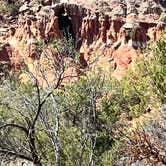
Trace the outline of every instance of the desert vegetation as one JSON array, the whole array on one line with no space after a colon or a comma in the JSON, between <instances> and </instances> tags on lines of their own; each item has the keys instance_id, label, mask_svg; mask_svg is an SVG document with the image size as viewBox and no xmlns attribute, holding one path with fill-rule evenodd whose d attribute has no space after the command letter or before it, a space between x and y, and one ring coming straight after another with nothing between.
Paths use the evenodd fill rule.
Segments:
<instances>
[{"instance_id":1,"label":"desert vegetation","mask_svg":"<svg viewBox=\"0 0 166 166\"><path fill-rule=\"evenodd\" d=\"M0 3L1 3L0 8L0 13L6 15L4 14L10 15L14 17L17 15L18 15L19 9L20 5L21 7L21 2L19 1L9 1L1 0Z\"/></svg>"},{"instance_id":2,"label":"desert vegetation","mask_svg":"<svg viewBox=\"0 0 166 166\"><path fill-rule=\"evenodd\" d=\"M21 73L9 71L4 64L1 65L0 94L0 157L2 164L7 165L13 160L27 161L37 166L49 166L54 165L58 166L62 165L67 166L80 165L78 166L117 165L131 165L132 162L139 162L156 164L159 163L165 164L166 155L164 152L165 145L161 146L160 137L154 140L150 138L156 137L155 132L150 135L148 131L148 121L142 126L138 125L136 129L128 126L128 122L132 123L141 116L155 112L155 116L160 113L160 108L164 106L166 98L166 43L164 38L161 38L151 47L143 51L142 55L137 58L132 69L129 68L121 82L110 76L106 75L100 70L92 73L89 69L85 69L85 72L75 81L64 83L64 79L68 78L72 79L75 75L65 75L65 70L68 66L64 59L68 57L72 59L72 65L76 67L79 65L79 54L72 46L60 41L51 43L58 51L58 55L56 59L50 53L46 51L46 47L42 45L40 53L44 52L45 59L47 60L47 66L38 65L38 76L30 71L23 59L22 72L26 73L28 80L27 82L21 82L19 75ZM48 66L53 72L55 78L51 83L48 77ZM45 86L42 86L39 81L39 74L41 79L45 82ZM160 118L166 115L164 110ZM156 124L154 117L154 127ZM155 127L154 131L159 129Z\"/></svg>"},{"instance_id":3,"label":"desert vegetation","mask_svg":"<svg viewBox=\"0 0 166 166\"><path fill-rule=\"evenodd\" d=\"M138 166L166 166L166 37L165 30L166 25L165 0L99 0L95 1L69 0L0 0L0 166Z\"/></svg>"}]
</instances>

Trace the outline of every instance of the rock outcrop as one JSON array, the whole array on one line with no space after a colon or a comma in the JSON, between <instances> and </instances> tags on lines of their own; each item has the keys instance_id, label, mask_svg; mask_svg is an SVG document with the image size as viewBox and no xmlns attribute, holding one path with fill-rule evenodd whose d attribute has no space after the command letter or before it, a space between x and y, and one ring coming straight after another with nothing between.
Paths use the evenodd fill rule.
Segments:
<instances>
[{"instance_id":1,"label":"rock outcrop","mask_svg":"<svg viewBox=\"0 0 166 166\"><path fill-rule=\"evenodd\" d=\"M88 66L94 59L94 55L98 54L98 59L103 65L109 62L116 76L116 71L122 73L138 54L137 49L145 46L150 41L156 40L160 30L166 28L166 22L159 21L162 14L166 12L164 0L148 0L144 1L140 0L136 1L132 0L104 0L106 1L96 0L95 3L89 0L85 2L80 0L70 0L66 3L62 1L62 3L57 3L52 0L43 1L40 5L33 1L26 1L23 6L20 7L19 12L19 16L17 24L9 28L9 36L4 40L9 43L14 51L16 52L19 58L19 54L23 54L35 60L39 58L37 50L37 42L42 40L46 43L56 39L57 40L62 38L71 36L74 41L75 47L81 54L81 58L83 62L83 66ZM0 58L3 57L0 52Z\"/></svg>"}]
</instances>

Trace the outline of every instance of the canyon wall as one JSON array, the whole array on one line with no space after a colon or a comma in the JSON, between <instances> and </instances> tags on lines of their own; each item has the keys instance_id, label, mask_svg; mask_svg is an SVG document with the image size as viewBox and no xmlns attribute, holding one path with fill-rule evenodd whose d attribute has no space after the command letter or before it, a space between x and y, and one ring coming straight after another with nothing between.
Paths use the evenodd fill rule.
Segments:
<instances>
[{"instance_id":1,"label":"canyon wall","mask_svg":"<svg viewBox=\"0 0 166 166\"><path fill-rule=\"evenodd\" d=\"M93 71L94 65L92 68L90 64L94 63L99 67L106 71L106 72L112 70L114 75L121 77L128 66L134 58L138 56L139 48L145 47L148 43L148 42L156 40L166 25L162 17L165 13L165 7L163 1L155 0L142 1L138 0L137 2L130 0L123 1L118 0L104 1L96 1L95 3L91 1L78 1L73 1L57 3L55 1L43 1L43 4L38 4L33 1L25 2L23 6L20 7L19 12L19 16L16 24L10 25L6 28L9 33L5 36L1 36L0 41L3 43L7 43L10 47L10 54L6 50L6 60L10 59L11 65L18 69L21 62L20 61L20 56L24 55L33 59L34 60L38 60L40 59L37 46L38 41L44 41L46 44L54 40L62 39L65 35L67 39L70 35L74 41L75 47L81 55L81 62L87 65L83 66L89 66ZM1 60L4 60L5 52L0 50L0 56ZM69 34L66 33L68 29Z\"/></svg>"}]
</instances>

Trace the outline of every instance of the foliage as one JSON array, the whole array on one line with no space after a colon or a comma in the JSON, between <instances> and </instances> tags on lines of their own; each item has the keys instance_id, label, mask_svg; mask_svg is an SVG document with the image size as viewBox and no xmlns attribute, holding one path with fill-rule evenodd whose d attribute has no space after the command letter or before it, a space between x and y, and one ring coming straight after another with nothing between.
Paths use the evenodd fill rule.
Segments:
<instances>
[{"instance_id":1,"label":"foliage","mask_svg":"<svg viewBox=\"0 0 166 166\"><path fill-rule=\"evenodd\" d=\"M99 114L99 110L97 107L98 100L105 92L106 91L104 83L104 79L101 75L97 76L93 74L88 74L88 75L81 77L79 81L77 83L69 85L69 83L66 88L67 92L64 97L67 97L66 104L65 102L68 111L65 114L71 122L67 122L75 126L79 132L80 133L79 137L76 138L82 142L79 146L80 146L78 153L80 157L75 159L75 162L78 161L76 165L82 164L85 165L90 162L93 165L99 165L100 161L100 157L102 153L106 150L110 148L111 142L112 141L108 131L106 131L106 127L102 121L100 121ZM111 129L110 127L110 131L111 133ZM100 126L103 125L102 127ZM69 152L68 155L70 154Z\"/></svg>"},{"instance_id":2,"label":"foliage","mask_svg":"<svg viewBox=\"0 0 166 166\"><path fill-rule=\"evenodd\" d=\"M69 77L74 77L71 75L65 75L65 70L72 65L76 68L79 59L79 55L75 50L72 44L64 40L52 42L47 45L39 43L39 53L38 62L43 55L45 62L44 64L38 64L37 69L38 73L33 73L28 67L26 63L23 69L29 77L29 82L23 83L15 73L6 72L1 79L0 90L0 155L9 160L19 158L26 160L33 163L37 166L47 165L50 166L54 165L58 166L62 165L88 165L93 166L101 165L105 166L110 165L115 165L121 146L124 142L123 138L116 135L117 125L121 116L124 112L130 120L143 114L157 107L165 102L165 84L166 42L162 39L157 42L152 54L146 57L141 57L136 60L134 69L130 69L122 80L118 81L112 78L106 79L105 75L101 72L95 73L87 72L81 76L74 82L69 82L66 84L62 81ZM154 148L146 134L139 130L138 132L135 131L131 140L135 142L129 150L133 156L136 152L140 156L143 151L148 149L148 153L154 151ZM47 47L57 50L56 55L51 54L48 50ZM69 65L65 62L66 58L70 58L73 63ZM53 81L48 78L51 71L54 77ZM161 158L158 154L157 160ZM45 82L44 86L40 82ZM155 150L154 158L157 154Z\"/></svg>"},{"instance_id":3,"label":"foliage","mask_svg":"<svg viewBox=\"0 0 166 166\"><path fill-rule=\"evenodd\" d=\"M64 73L67 66L65 62L65 58L67 57L63 51L64 44L63 47L57 48L57 57L48 52L47 47L41 52L48 64L46 65L41 65L39 62L37 67L38 71L38 75L32 72L26 61L24 64L24 70L29 78L29 82L23 83L20 80L16 75L14 78L14 74L6 76L2 81L0 91L1 89L1 101L2 115L0 121L1 142L0 147L0 152L3 156L6 155L6 158L18 158L25 159L29 161L34 163L35 165L40 166L43 164L53 165L55 162L57 166L60 165L61 156L60 137L60 131L61 125L60 121L61 117L62 109L61 105L57 101L61 99L61 93L59 93L59 88L62 83L64 78L69 77L71 75L66 76ZM52 83L48 77L48 66L51 71L53 71L54 80ZM46 86L45 88L41 86L38 80L39 78L45 81ZM41 146L43 142L45 146ZM4 113L6 109L8 110Z\"/></svg>"},{"instance_id":4,"label":"foliage","mask_svg":"<svg viewBox=\"0 0 166 166\"><path fill-rule=\"evenodd\" d=\"M141 114L146 112L146 110L150 104L150 100L149 102L151 96L150 92L152 91L150 86L149 85L150 80L146 77L143 77L139 70L137 71L133 71L135 72L130 71L126 77L119 83L118 81L115 81L113 85L112 83L113 88L112 86L113 91L111 93L109 99L108 97L104 99L103 100L103 108L104 112L110 113L114 117L110 117L113 122L114 120L114 122L118 120L118 116L123 112L127 114L130 118L135 117L142 115Z\"/></svg>"},{"instance_id":5,"label":"foliage","mask_svg":"<svg viewBox=\"0 0 166 166\"><path fill-rule=\"evenodd\" d=\"M156 45L154 49L154 55L150 60L150 62L147 62L147 68L150 74L151 80L152 78L155 93L157 94L162 103L165 103L166 101L166 41L163 39L161 39L156 42ZM154 65L149 65L152 64Z\"/></svg>"},{"instance_id":6,"label":"foliage","mask_svg":"<svg viewBox=\"0 0 166 166\"><path fill-rule=\"evenodd\" d=\"M102 102L102 119L106 124L107 120L110 124L111 121L116 131L116 124L120 119L121 113L125 113L129 121L133 119L133 118L141 116L143 114L159 108L163 104L165 104L166 90L165 91L166 85L165 86L166 78L166 58L166 43L164 39L159 39L153 47L148 50L145 55L150 54L147 56L142 56L136 59L135 63L134 68L128 70L125 76L120 82L116 80L112 80L109 84L111 90L107 95L103 97ZM111 157L117 154L116 150L115 152L108 151L104 157ZM139 151L138 147L139 146L135 145L135 149L130 154L133 155ZM140 137L145 137L141 133L143 132L139 130L137 134L141 135ZM124 121L120 122L123 127L125 127ZM113 162L119 159L112 159L112 163ZM107 159L103 161L107 163ZM126 151L123 152L126 154ZM141 138L136 137L139 139Z\"/></svg>"},{"instance_id":7,"label":"foliage","mask_svg":"<svg viewBox=\"0 0 166 166\"><path fill-rule=\"evenodd\" d=\"M7 2L3 0L0 1L1 2L0 9L0 13L3 14L9 14L13 16L17 16L18 12L19 12L19 8L21 5L22 4L18 1L14 2L15 3L10 3L10 4Z\"/></svg>"},{"instance_id":8,"label":"foliage","mask_svg":"<svg viewBox=\"0 0 166 166\"><path fill-rule=\"evenodd\" d=\"M159 20L162 22L166 22L166 14L163 12L160 16Z\"/></svg>"},{"instance_id":9,"label":"foliage","mask_svg":"<svg viewBox=\"0 0 166 166\"><path fill-rule=\"evenodd\" d=\"M166 87L166 50L166 43L164 40L160 40L156 42L156 46L153 49L153 55L146 57L141 57L136 60L134 69L129 69L126 75L120 82L116 81L112 81L110 85L112 90L108 98L107 95L103 100L102 107L103 105L103 111L107 113L111 113L111 115L114 115L110 120L116 121L118 116L123 112L127 113L132 117L137 117L151 109L152 105L154 108L157 102L165 103Z\"/></svg>"},{"instance_id":10,"label":"foliage","mask_svg":"<svg viewBox=\"0 0 166 166\"><path fill-rule=\"evenodd\" d=\"M112 146L110 150L106 151L102 154L102 166L111 166L118 165L117 162L118 161L120 157L119 157L121 152L121 148L123 144L123 141L121 140L116 140Z\"/></svg>"}]
</instances>

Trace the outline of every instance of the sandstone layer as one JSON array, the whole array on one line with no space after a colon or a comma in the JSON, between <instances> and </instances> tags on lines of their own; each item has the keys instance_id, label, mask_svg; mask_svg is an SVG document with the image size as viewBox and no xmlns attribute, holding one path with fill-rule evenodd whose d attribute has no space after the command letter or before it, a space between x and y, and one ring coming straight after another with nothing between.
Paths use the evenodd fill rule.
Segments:
<instances>
[{"instance_id":1,"label":"sandstone layer","mask_svg":"<svg viewBox=\"0 0 166 166\"><path fill-rule=\"evenodd\" d=\"M89 0L85 1L77 0L70 0L67 2L63 1L59 2L52 0L43 1L39 5L35 0L24 1L19 10L19 16L15 23L6 25L2 23L3 27L0 28L0 41L2 44L0 51L0 60L9 62L13 68L18 69L21 64L21 56L23 55L32 59L35 61L42 61L38 51L37 45L38 41L43 41L44 43L48 43L53 40L58 40L65 37L69 38L69 36L73 39L75 47L80 54L80 61L83 68L88 67L93 70L96 66L101 68L108 73L112 70L114 75L120 78L134 58L138 56L139 52L139 48L145 47L150 41L155 41L160 34L162 30L166 27L165 18L166 4L165 0L137 0L136 2L133 0L99 0L93 1ZM67 31L68 30L69 35L68 37Z\"/></svg>"}]
</instances>

